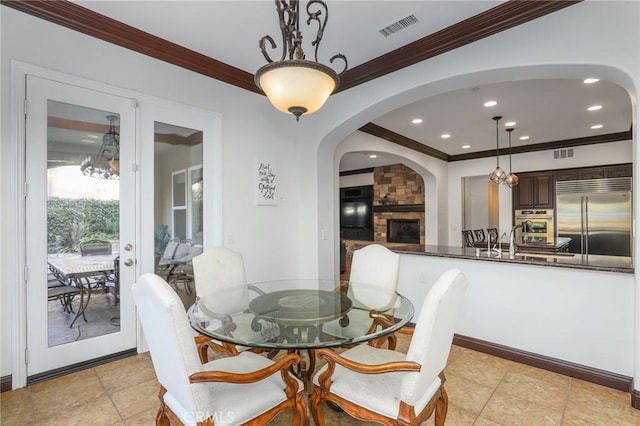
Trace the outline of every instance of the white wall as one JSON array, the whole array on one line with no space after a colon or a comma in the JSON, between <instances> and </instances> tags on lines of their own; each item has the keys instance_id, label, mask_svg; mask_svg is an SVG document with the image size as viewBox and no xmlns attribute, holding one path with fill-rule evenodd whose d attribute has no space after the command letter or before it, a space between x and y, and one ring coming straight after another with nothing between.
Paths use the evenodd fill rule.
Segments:
<instances>
[{"instance_id":1,"label":"white wall","mask_svg":"<svg viewBox=\"0 0 640 426\"><path fill-rule=\"evenodd\" d=\"M297 176L300 172L297 147L301 142L295 120L275 110L266 98L101 41L44 21L6 7L0 7L1 29L1 105L2 109L0 186L4 197L12 200L10 205L17 205L19 199L16 180L19 143L12 138L11 67L14 60L88 79L120 88L171 100L222 114L223 166L223 210L224 234L232 237L227 245L243 254L249 281L299 276L299 243L296 224L299 220L297 208L301 203L300 198L307 191L297 185ZM12 338L14 291L22 273L19 269L22 260L12 245L21 237L17 233L17 210L2 209L0 271L0 308L2 312L0 331L0 376L11 374ZM278 165L281 198L275 207L255 206L253 193L254 157L273 159ZM16 291L25 292L23 286Z\"/></svg>"},{"instance_id":2,"label":"white wall","mask_svg":"<svg viewBox=\"0 0 640 426\"><path fill-rule=\"evenodd\" d=\"M374 185L374 179L373 172L368 173L364 173L351 175L341 176L339 178L339 188L349 187L370 185Z\"/></svg>"}]
</instances>

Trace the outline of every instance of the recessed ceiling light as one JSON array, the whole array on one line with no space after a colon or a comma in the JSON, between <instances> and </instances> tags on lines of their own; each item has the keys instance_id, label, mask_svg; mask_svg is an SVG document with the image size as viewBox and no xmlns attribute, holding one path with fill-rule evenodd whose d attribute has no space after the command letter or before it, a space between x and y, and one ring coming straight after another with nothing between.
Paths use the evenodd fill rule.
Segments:
<instances>
[{"instance_id":1,"label":"recessed ceiling light","mask_svg":"<svg viewBox=\"0 0 640 426\"><path fill-rule=\"evenodd\" d=\"M451 135L446 133L444 134L442 134L441 137L443 139L447 139L451 137Z\"/></svg>"},{"instance_id":2,"label":"recessed ceiling light","mask_svg":"<svg viewBox=\"0 0 640 426\"><path fill-rule=\"evenodd\" d=\"M419 124L423 122L423 120L419 118L416 118L412 120L412 123L415 124Z\"/></svg>"},{"instance_id":3,"label":"recessed ceiling light","mask_svg":"<svg viewBox=\"0 0 640 426\"><path fill-rule=\"evenodd\" d=\"M484 106L487 107L492 107L498 104L497 103L496 101L488 101L484 103Z\"/></svg>"},{"instance_id":4,"label":"recessed ceiling light","mask_svg":"<svg viewBox=\"0 0 640 426\"><path fill-rule=\"evenodd\" d=\"M505 122L505 127L512 127L516 126L517 123L515 121Z\"/></svg>"},{"instance_id":5,"label":"recessed ceiling light","mask_svg":"<svg viewBox=\"0 0 640 426\"><path fill-rule=\"evenodd\" d=\"M529 136L525 135L521 136L518 138L521 140L529 140L530 138Z\"/></svg>"},{"instance_id":6,"label":"recessed ceiling light","mask_svg":"<svg viewBox=\"0 0 640 426\"><path fill-rule=\"evenodd\" d=\"M598 129L603 128L603 125L601 124L597 124L592 126L591 125L591 129Z\"/></svg>"},{"instance_id":7,"label":"recessed ceiling light","mask_svg":"<svg viewBox=\"0 0 640 426\"><path fill-rule=\"evenodd\" d=\"M598 78L587 78L582 82L585 84L592 84L597 82L601 80Z\"/></svg>"},{"instance_id":8,"label":"recessed ceiling light","mask_svg":"<svg viewBox=\"0 0 640 426\"><path fill-rule=\"evenodd\" d=\"M460 148L464 149L468 149L472 146L468 145L464 145Z\"/></svg>"},{"instance_id":9,"label":"recessed ceiling light","mask_svg":"<svg viewBox=\"0 0 640 426\"><path fill-rule=\"evenodd\" d=\"M596 111L602 109L602 106L600 105L594 105L589 107L588 106L588 111Z\"/></svg>"},{"instance_id":10,"label":"recessed ceiling light","mask_svg":"<svg viewBox=\"0 0 640 426\"><path fill-rule=\"evenodd\" d=\"M375 154L371 154L370 153L369 158L373 158L371 159L376 158L377 158L377 155Z\"/></svg>"}]
</instances>

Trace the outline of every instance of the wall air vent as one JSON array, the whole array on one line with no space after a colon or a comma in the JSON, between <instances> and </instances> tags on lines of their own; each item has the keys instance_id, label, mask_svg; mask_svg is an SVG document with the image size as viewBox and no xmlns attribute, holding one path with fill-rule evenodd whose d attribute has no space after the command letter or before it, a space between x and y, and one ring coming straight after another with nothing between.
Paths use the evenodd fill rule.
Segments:
<instances>
[{"instance_id":1,"label":"wall air vent","mask_svg":"<svg viewBox=\"0 0 640 426\"><path fill-rule=\"evenodd\" d=\"M379 30L379 31L383 36L387 37L404 29L413 24L417 23L418 21L417 17L413 14L410 15L395 22L384 28Z\"/></svg>"},{"instance_id":2,"label":"wall air vent","mask_svg":"<svg viewBox=\"0 0 640 426\"><path fill-rule=\"evenodd\" d=\"M554 159L570 158L574 156L573 148L569 148L567 149L554 150Z\"/></svg>"}]
</instances>

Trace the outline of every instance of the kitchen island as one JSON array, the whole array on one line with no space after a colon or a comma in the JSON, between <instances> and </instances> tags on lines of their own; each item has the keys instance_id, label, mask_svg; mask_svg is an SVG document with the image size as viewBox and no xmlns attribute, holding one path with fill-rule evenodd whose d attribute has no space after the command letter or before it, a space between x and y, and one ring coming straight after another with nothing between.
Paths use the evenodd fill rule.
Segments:
<instances>
[{"instance_id":1,"label":"kitchen island","mask_svg":"<svg viewBox=\"0 0 640 426\"><path fill-rule=\"evenodd\" d=\"M435 257L454 258L494 262L512 263L556 267L615 272L634 274L632 257L596 255L585 255L566 253L554 253L547 250L517 252L513 257L509 255L508 245L503 245L500 253L482 248L456 247L433 245L409 245L405 247L394 247L389 249L397 253Z\"/></svg>"}]
</instances>

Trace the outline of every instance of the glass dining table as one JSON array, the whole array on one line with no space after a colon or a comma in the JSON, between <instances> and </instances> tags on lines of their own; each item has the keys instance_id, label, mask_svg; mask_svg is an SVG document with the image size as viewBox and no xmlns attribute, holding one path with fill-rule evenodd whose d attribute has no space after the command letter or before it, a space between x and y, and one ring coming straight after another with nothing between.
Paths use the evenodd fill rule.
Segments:
<instances>
[{"instance_id":1,"label":"glass dining table","mask_svg":"<svg viewBox=\"0 0 640 426\"><path fill-rule=\"evenodd\" d=\"M213 339L241 347L276 351L285 350L307 356L308 362L304 361L299 372L308 381L315 367L314 349L345 346L383 339L406 325L413 318L414 308L408 299L395 291L380 287L336 280L309 279L267 281L217 290L208 296L198 299L188 310L188 316L192 327L198 332Z\"/></svg>"}]
</instances>

